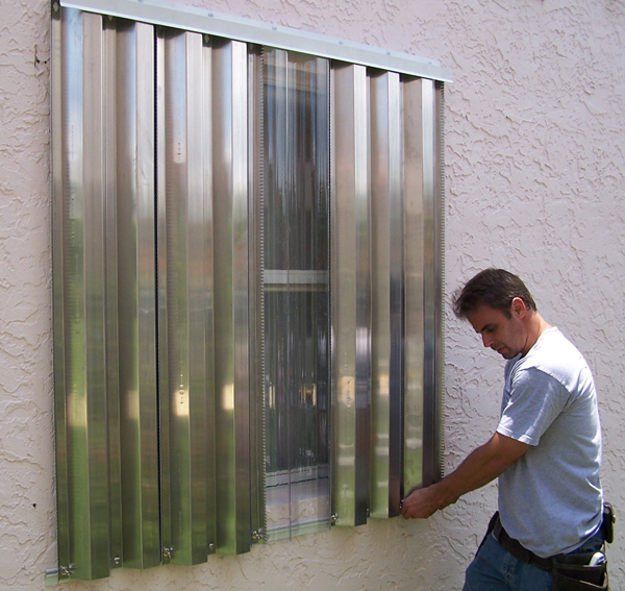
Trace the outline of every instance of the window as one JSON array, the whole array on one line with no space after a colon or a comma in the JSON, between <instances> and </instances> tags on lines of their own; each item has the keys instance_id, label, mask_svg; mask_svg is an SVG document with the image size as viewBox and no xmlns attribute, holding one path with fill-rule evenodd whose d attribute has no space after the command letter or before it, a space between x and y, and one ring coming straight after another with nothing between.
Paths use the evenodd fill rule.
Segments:
<instances>
[{"instance_id":1,"label":"window","mask_svg":"<svg viewBox=\"0 0 625 591\"><path fill-rule=\"evenodd\" d=\"M263 221L262 225L264 321L263 334L266 444L265 448L267 533L273 538L312 529L330 521L329 451L330 361L330 263L329 259L330 133L329 60L280 50L265 48L262 57L263 79Z\"/></svg>"},{"instance_id":2,"label":"window","mask_svg":"<svg viewBox=\"0 0 625 591\"><path fill-rule=\"evenodd\" d=\"M59 578L90 579L107 576L112 568L201 563L213 552L245 553L254 542L288 537L330 526L352 526L398 514L400 499L409 489L440 478L442 362L442 125L444 72L434 64L348 44L334 44L281 29L232 22L201 11L181 12L149 2L88 0L52 7L53 286Z\"/></svg>"}]
</instances>

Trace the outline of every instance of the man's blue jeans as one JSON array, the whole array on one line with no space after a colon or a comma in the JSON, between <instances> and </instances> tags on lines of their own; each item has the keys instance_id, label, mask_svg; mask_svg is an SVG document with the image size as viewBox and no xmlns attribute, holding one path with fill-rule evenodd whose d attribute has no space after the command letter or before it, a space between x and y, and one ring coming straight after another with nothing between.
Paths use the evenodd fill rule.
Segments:
<instances>
[{"instance_id":1,"label":"man's blue jeans","mask_svg":"<svg viewBox=\"0 0 625 591\"><path fill-rule=\"evenodd\" d=\"M490 532L467 570L463 591L552 591L552 574L531 564L526 564L519 560L503 549ZM590 552L600 549L602 544L601 534L596 534L575 552Z\"/></svg>"}]
</instances>

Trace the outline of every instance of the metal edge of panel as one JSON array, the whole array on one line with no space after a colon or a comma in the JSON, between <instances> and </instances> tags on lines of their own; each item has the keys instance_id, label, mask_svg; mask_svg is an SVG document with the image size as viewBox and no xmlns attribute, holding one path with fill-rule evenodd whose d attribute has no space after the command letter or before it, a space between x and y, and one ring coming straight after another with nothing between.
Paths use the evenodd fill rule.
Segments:
<instances>
[{"instance_id":1,"label":"metal edge of panel","mask_svg":"<svg viewBox=\"0 0 625 591\"><path fill-rule=\"evenodd\" d=\"M429 485L435 481L438 468L434 463L438 454L437 445L437 386L436 371L438 339L439 333L437 319L438 302L440 291L437 285L437 259L439 255L437 248L435 178L435 110L433 82L423 79L422 84L423 196L424 210L424 235L425 239L424 254L424 429L424 448L423 485Z\"/></svg>"},{"instance_id":2,"label":"metal edge of panel","mask_svg":"<svg viewBox=\"0 0 625 591\"><path fill-rule=\"evenodd\" d=\"M250 421L251 457L251 515L252 541L257 542L267 540L266 509L266 487L265 465L266 449L265 372L265 337L264 286L265 277L264 266L264 176L263 147L264 134L263 123L263 52L261 47L250 47L248 54L248 120L249 138L248 142L249 156L249 217L250 237L249 252L250 270L249 274L250 296L250 351L252 416Z\"/></svg>"},{"instance_id":3,"label":"metal edge of panel","mask_svg":"<svg viewBox=\"0 0 625 591\"><path fill-rule=\"evenodd\" d=\"M352 526L357 524L356 507L356 402L356 349L357 327L357 243L358 237L355 217L356 197L355 169L354 88L354 65L332 64L331 71L332 171L342 170L342 175L333 175L331 193L331 283L332 367L332 487L331 491L332 523L341 526Z\"/></svg>"},{"instance_id":4,"label":"metal edge of panel","mask_svg":"<svg viewBox=\"0 0 625 591\"><path fill-rule=\"evenodd\" d=\"M423 286L424 260L423 212L422 125L422 79L402 80L403 171L403 195L404 219L403 223L404 331L403 420L403 450L402 483L404 496L423 483L423 450L424 443L423 430L425 422L423 408L424 331Z\"/></svg>"},{"instance_id":5,"label":"metal edge of panel","mask_svg":"<svg viewBox=\"0 0 625 591\"><path fill-rule=\"evenodd\" d=\"M204 207L204 222L206 231L205 242L206 261L205 265L206 279L206 307L205 338L207 350L206 361L207 428L209 432L207 446L207 506L206 543L207 555L215 552L217 531L216 522L217 518L216 495L216 449L215 396L214 361L215 342L214 335L214 302L215 284L214 280L213 205L213 158L211 141L203 141L202 145ZM202 98L202 134L204 138L211 138L213 122L212 97L212 48L205 37L202 49Z\"/></svg>"},{"instance_id":6,"label":"metal edge of panel","mask_svg":"<svg viewBox=\"0 0 625 591\"><path fill-rule=\"evenodd\" d=\"M403 306L404 279L403 274L403 196L401 178L402 144L401 109L401 90L399 74L388 73L388 86L389 106L388 110L389 146L389 163L390 233L390 323L391 335L389 392L390 396L389 451L389 489L388 508L389 516L399 516L402 493L403 433L403 345L404 341Z\"/></svg>"},{"instance_id":7,"label":"metal edge of panel","mask_svg":"<svg viewBox=\"0 0 625 591\"><path fill-rule=\"evenodd\" d=\"M452 82L451 72L440 65L437 61L401 52L387 50L376 47L245 18L220 14L210 10L195 8L174 8L166 1L150 0L58 0L62 6L77 8L83 10L192 31L209 34L221 37L305 53L365 66L383 69L445 82Z\"/></svg>"},{"instance_id":8,"label":"metal edge of panel","mask_svg":"<svg viewBox=\"0 0 625 591\"><path fill-rule=\"evenodd\" d=\"M90 534L88 548L80 547L85 534L77 527L76 551L81 553L83 559L88 557L88 564L82 563L77 554L75 577L92 579L109 576L110 569L108 494L108 461L106 417L106 373L104 343L105 304L104 299L104 161L103 154L106 138L102 117L104 94L102 71L103 65L103 33L101 16L86 13L80 16L83 30L82 61L82 125L75 133L81 133L81 147L74 156L81 161L75 168L76 173L81 175L76 191L83 195L82 206L83 224L82 241L83 255L82 259L84 310L84 353L85 391L76 393L74 424L75 443L87 446L82 451L87 455L87 491L84 487L84 481L71 484L76 493L77 513L87 510Z\"/></svg>"},{"instance_id":9,"label":"metal edge of panel","mask_svg":"<svg viewBox=\"0 0 625 591\"><path fill-rule=\"evenodd\" d=\"M178 220L179 228L183 228L176 246L181 247L185 274L181 277L181 296L186 299L186 308L177 319L186 328L179 341L180 366L181 376L180 385L185 384L184 404L178 407L174 402L174 421L178 438L173 446L178 453L177 465L182 468L178 480L180 505L179 544L174 541L173 563L189 565L193 563L196 550L195 529L206 527L206 519L196 514L196 509L206 510L206 504L196 507L196 494L204 492L196 481L201 463L202 448L195 449L196 428L202 421L202 408L197 399L202 396L201 383L197 383L198 373L205 371L204 359L204 330L198 333L197 329L204 319L198 313L203 294L198 289L198 280L202 281L202 269L194 267L199 263L195 253L202 252L201 240L204 231L198 227L203 221L203 193L201 189L200 160L195 138L200 131L196 117L198 113L197 76L201 75L197 70L198 63L197 44L202 42L197 33L185 31L175 37L174 43L180 44L176 51L176 65L171 64L183 77L173 90L178 101L171 114L172 119L178 119L172 126L175 130L170 139L182 149L182 155L171 169L177 169L175 192L176 198L182 205ZM207 550L204 545L204 559ZM200 537L205 541L206 535Z\"/></svg>"},{"instance_id":10,"label":"metal edge of panel","mask_svg":"<svg viewBox=\"0 0 625 591\"><path fill-rule=\"evenodd\" d=\"M236 518L231 488L234 458L234 430L232 425L234 408L233 378L232 289L232 261L231 210L227 151L228 131L226 118L231 118L227 90L231 82L229 77L227 47L221 45L214 48L212 70L213 111L217 114L213 126L214 206L214 242L215 316L215 370L217 479L216 483L217 505L217 552L234 552L230 525Z\"/></svg>"},{"instance_id":11,"label":"metal edge of panel","mask_svg":"<svg viewBox=\"0 0 625 591\"><path fill-rule=\"evenodd\" d=\"M208 496L208 457L210 453L208 434L210 430L208 409L209 395L207 385L208 369L207 358L212 353L206 340L208 315L206 306L208 292L207 239L207 199L210 195L204 184L205 153L203 149L205 130L203 79L204 71L204 44L201 34L185 32L185 57L186 67L185 86L187 158L186 162L187 218L187 289L189 304L187 320L189 326L188 335L188 364L189 380L188 403L188 424L189 482L188 486L189 522L184 526L188 528L189 550L187 564L195 564L206 561L208 553Z\"/></svg>"},{"instance_id":12,"label":"metal edge of panel","mask_svg":"<svg viewBox=\"0 0 625 591\"><path fill-rule=\"evenodd\" d=\"M342 155L338 147L342 140L342 135L338 128L337 112L339 108L339 94L337 90L342 78L341 65L337 68L332 63L330 73L330 143L331 161L330 246L330 283L331 287L330 300L331 334L330 376L331 388L331 422L330 453L331 469L330 474L331 496L331 523L336 526L345 517L341 492L342 484L345 478L345 467L339 472L341 445L339 439L341 430L339 424L342 414L339 399L341 393L342 383L339 370L341 358L342 345L340 318L345 321L344 315L337 315L341 301L340 297L346 297L346 290L341 283L346 279L339 266L338 243L340 237L345 241L345 233L341 231L343 223L340 215L339 198L342 194L342 187L339 189L339 179L334 171L343 169L339 161ZM353 521L350 514L350 523Z\"/></svg>"},{"instance_id":13,"label":"metal edge of panel","mask_svg":"<svg viewBox=\"0 0 625 591\"><path fill-rule=\"evenodd\" d=\"M53 353L55 444L55 461L57 524L57 582L67 575L70 561L67 438L65 358L64 278L65 274L64 255L64 194L63 121L63 70L62 47L63 25L58 9L51 20L51 74L50 78L51 110L50 124L51 128L51 151L50 158L51 180L51 229L52 261L53 331Z\"/></svg>"},{"instance_id":14,"label":"metal edge of panel","mask_svg":"<svg viewBox=\"0 0 625 591\"><path fill-rule=\"evenodd\" d=\"M177 564L188 564L192 563L191 462L191 363L189 271L190 210L189 172L195 155L189 145L188 122L191 99L188 95L188 34L177 31L173 34L168 30L163 40L164 120L164 165L165 218L167 237L166 251L167 265L167 330L168 338L167 359L169 382L161 395L167 399L169 447L164 451L169 457L169 488L171 545L163 545L164 558Z\"/></svg>"},{"instance_id":15,"label":"metal edge of panel","mask_svg":"<svg viewBox=\"0 0 625 591\"><path fill-rule=\"evenodd\" d=\"M332 487L332 479L331 460L333 451L332 434L332 412L333 341L332 318L332 306L331 295L332 291L331 274L332 257L331 246L331 231L333 220L332 202L334 189L332 185L333 171L333 142L334 126L332 118L333 91L332 72L331 62L328 60L326 76L326 97L324 103L327 119L327 127L324 134L327 145L327 175L325 179L327 191L325 203L327 214L327 226L324 241L327 254L325 276L327 311L325 326L327 333L327 341L325 350L327 363L326 370L326 421L323 432L326 443L326 467L327 483L324 489L324 493L327 498L325 518L321 523L324 531L332 526L332 511L331 507Z\"/></svg>"},{"instance_id":16,"label":"metal edge of panel","mask_svg":"<svg viewBox=\"0 0 625 591\"><path fill-rule=\"evenodd\" d=\"M121 420L123 529L124 535L124 561L126 566L144 568L160 563L158 480L155 323L156 303L154 268L154 95L154 56L153 27L140 23L123 23L118 29L117 55L119 59L117 84L114 94L117 98L118 198L118 249L122 255L118 261L119 279L125 290L118 294Z\"/></svg>"},{"instance_id":17,"label":"metal edge of panel","mask_svg":"<svg viewBox=\"0 0 625 591\"><path fill-rule=\"evenodd\" d=\"M155 140L154 122L155 110L154 48L155 31L153 26L137 23L136 28L137 74L137 156L136 182L137 200L137 269L138 299L137 303L139 362L140 443L141 469L141 514L142 534L141 563L143 568L160 564L159 498L158 493L158 431L156 322L156 282L154 266L155 254Z\"/></svg>"},{"instance_id":18,"label":"metal edge of panel","mask_svg":"<svg viewBox=\"0 0 625 591\"><path fill-rule=\"evenodd\" d=\"M338 353L340 344L338 319L336 312L339 302L340 271L338 264L337 244L340 226L338 222L339 217L338 196L338 179L335 173L339 166L337 160L337 131L336 114L338 101L336 89L337 83L337 70L331 63L330 72L330 344L330 401L329 432L330 488L331 524L336 525L338 521L338 512L341 508L340 498L338 492L340 481L338 477L338 460L340 447L338 443L339 389Z\"/></svg>"},{"instance_id":19,"label":"metal edge of panel","mask_svg":"<svg viewBox=\"0 0 625 591\"><path fill-rule=\"evenodd\" d=\"M356 438L355 525L366 524L369 512L369 484L371 415L370 411L371 387L371 309L370 210L371 206L369 164L369 98L366 67L355 65L354 70L355 76L354 81L355 203L357 242L356 265L357 269L356 286Z\"/></svg>"},{"instance_id":20,"label":"metal edge of panel","mask_svg":"<svg viewBox=\"0 0 625 591\"><path fill-rule=\"evenodd\" d=\"M232 200L233 257L234 270L233 285L234 339L234 362L235 442L236 464L235 484L236 488L236 553L249 551L251 542L250 439L251 409L249 342L249 303L250 299L248 250L249 245L248 144L248 99L247 44L236 41L232 41L232 108L234 116L232 120Z\"/></svg>"},{"instance_id":21,"label":"metal edge of panel","mask_svg":"<svg viewBox=\"0 0 625 591\"><path fill-rule=\"evenodd\" d=\"M437 261L437 273L438 295L437 299L438 333L438 342L436 354L437 376L436 392L437 396L437 439L436 444L438 456L436 462L438 471L435 475L436 481L444 476L444 450L445 446L444 425L445 379L445 317L444 313L445 297L445 212L446 197L445 190L445 86L443 82L439 82L435 84L436 106L436 152L437 156L435 177L436 213L437 218L436 223L436 248L439 253Z\"/></svg>"},{"instance_id":22,"label":"metal edge of panel","mask_svg":"<svg viewBox=\"0 0 625 591\"><path fill-rule=\"evenodd\" d=\"M252 370L250 374L250 406L255 409L257 405L258 379L257 375L258 343L257 319L258 293L257 270L258 266L255 246L257 242L256 197L257 188L252 163L255 157L254 145L256 140L255 135L255 121L254 104L256 100L255 68L252 51L248 51L248 119L250 123L248 129L248 160L251 164L248 168L248 189L250 197L248 204L249 232L248 253L250 295L249 300L249 365ZM258 505L253 501L257 498L258 488L258 466L255 447L257 432L255 421L250 421L250 441L253 442L250 447L250 466L251 528L255 532L258 522Z\"/></svg>"},{"instance_id":23,"label":"metal edge of panel","mask_svg":"<svg viewBox=\"0 0 625 591\"><path fill-rule=\"evenodd\" d=\"M115 310L117 317L108 320L117 323L117 342L107 344L117 357L118 371L119 420L121 489L123 555L127 565L139 566L135 544L129 544L127 532L129 528L134 538L139 513L133 505L136 498L135 475L141 474L136 464L137 450L135 426L138 422L138 413L135 421L129 418L138 406L138 371L136 340L136 293L137 289L136 256L136 228L134 222L136 195L133 180L132 166L135 156L135 137L129 137L132 129L128 120L134 120L133 106L124 92L135 90L136 79L132 76L133 53L131 23L115 32L112 67L117 78L110 80L109 95L115 97L115 119L108 121L112 128L109 137L114 146L107 146L108 152L115 157L115 162L110 171L113 178L107 180L115 184L112 202L116 200L111 232L107 239L112 240L114 235L116 243L108 250L111 255L121 252L123 256L109 263L118 280L125 288L119 295L111 290L111 295L117 300ZM117 55L123 55L120 66L117 70Z\"/></svg>"},{"instance_id":24,"label":"metal edge of panel","mask_svg":"<svg viewBox=\"0 0 625 591\"><path fill-rule=\"evenodd\" d=\"M62 139L63 164L62 193L63 256L64 272L62 277L64 292L63 305L64 309L65 389L64 393L66 417L67 455L68 542L70 564L62 566L60 573L66 576L76 576L81 579L90 578L90 536L91 520L83 507L76 508L81 500L74 489L75 473L83 467L75 461L75 449L85 449L86 441L76 441L75 434L77 389L86 390L86 377L83 369L75 370L73 361L78 349L84 360L84 343L75 341L84 339L84 281L82 276L75 277L82 270L84 254L83 235L84 219L71 220L72 190L79 195L82 188L82 161L79 157L82 145L83 129L82 97L83 85L83 23L79 11L68 10L61 13L63 74L61 83L63 96ZM78 516L87 532L86 543L77 543L75 530L76 512L81 509L82 513ZM88 498L80 504L89 506L90 483L86 477L83 495ZM79 146L75 151L69 152L68 145ZM75 72L71 86L69 71ZM76 108L70 110L66 104L71 102Z\"/></svg>"},{"instance_id":25,"label":"metal edge of panel","mask_svg":"<svg viewBox=\"0 0 625 591\"><path fill-rule=\"evenodd\" d=\"M157 332L157 365L159 469L159 498L161 557L161 562L170 562L173 545L171 520L170 441L169 416L170 412L168 354L169 345L168 330L168 307L167 294L168 288L166 179L165 85L166 81L165 70L165 39L162 31L155 31L155 101L156 105L155 116L155 138L156 142L155 159L155 204L156 212L155 219L156 247L155 254L156 276L157 310L156 328Z\"/></svg>"},{"instance_id":26,"label":"metal edge of panel","mask_svg":"<svg viewBox=\"0 0 625 591\"><path fill-rule=\"evenodd\" d=\"M107 413L109 461L109 501L112 568L123 564L122 487L119 369L118 265L117 196L117 101L104 101L104 126L107 136L104 155L105 161L105 222L106 234L105 238L106 296L106 331ZM109 91L115 91L117 70L116 57L117 32L116 26L107 19L103 23L104 47L104 86Z\"/></svg>"},{"instance_id":27,"label":"metal edge of panel","mask_svg":"<svg viewBox=\"0 0 625 591\"><path fill-rule=\"evenodd\" d=\"M193 413L191 406L192 390L192 349L200 346L204 343L193 343L191 318L193 311L190 262L192 258L190 221L196 195L192 195L189 177L194 157L189 142L189 119L193 98L188 95L189 63L189 33L177 31L166 38L166 64L169 79L166 109L167 117L166 130L169 134L166 139L168 152L166 189L169 207L167 213L170 242L168 248L170 278L168 295L170 307L169 327L170 399L170 437L172 460L171 468L172 528L173 542L172 563L186 565L192 564L193 537L192 532L192 483L193 479L191 422Z\"/></svg>"},{"instance_id":28,"label":"metal edge of panel","mask_svg":"<svg viewBox=\"0 0 625 591\"><path fill-rule=\"evenodd\" d=\"M329 389L328 412L328 457L329 465L330 525L334 525L336 521L335 495L334 491L335 475L335 456L336 452L334 420L337 406L336 395L336 329L334 315L335 301L337 297L335 286L336 279L334 245L336 233L336 184L335 173L336 169L335 154L335 125L334 121L335 89L334 70L330 63L328 84L329 138L329 185L328 208L329 214L328 247L329 270L328 275L329 295L328 326L329 330L328 339L328 383Z\"/></svg>"},{"instance_id":29,"label":"metal edge of panel","mask_svg":"<svg viewBox=\"0 0 625 591\"><path fill-rule=\"evenodd\" d=\"M388 110L389 106L388 85L388 73L370 76L370 111L371 115L370 146L371 152L380 156L371 160L371 193L372 311L371 344L372 380L371 391L372 439L371 472L371 517L387 518L389 511L390 435L390 368L391 332L390 287L391 283L390 252L391 235L389 181L389 141Z\"/></svg>"}]
</instances>

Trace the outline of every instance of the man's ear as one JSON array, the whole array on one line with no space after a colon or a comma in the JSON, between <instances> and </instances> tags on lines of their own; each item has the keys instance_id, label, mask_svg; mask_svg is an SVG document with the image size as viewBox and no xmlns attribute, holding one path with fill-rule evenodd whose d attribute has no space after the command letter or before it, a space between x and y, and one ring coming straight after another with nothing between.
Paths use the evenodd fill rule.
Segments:
<instances>
[{"instance_id":1,"label":"man's ear","mask_svg":"<svg viewBox=\"0 0 625 591\"><path fill-rule=\"evenodd\" d=\"M523 299L519 297L515 297L512 301L510 306L512 316L516 318L523 319L527 315L528 309Z\"/></svg>"}]
</instances>

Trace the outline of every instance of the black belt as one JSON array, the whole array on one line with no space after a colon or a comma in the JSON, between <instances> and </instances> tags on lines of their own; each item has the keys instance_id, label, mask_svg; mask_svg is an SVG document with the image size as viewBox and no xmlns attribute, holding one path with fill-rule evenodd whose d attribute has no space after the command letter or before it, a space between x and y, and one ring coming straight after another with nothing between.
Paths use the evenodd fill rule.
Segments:
<instances>
[{"instance_id":1,"label":"black belt","mask_svg":"<svg viewBox=\"0 0 625 591\"><path fill-rule=\"evenodd\" d=\"M491 530L500 545L513 556L524 563L532 564L543 570L548 571L552 570L553 561L552 557L544 558L538 556L520 544L517 540L510 538L502 526L498 514L496 514Z\"/></svg>"}]
</instances>

